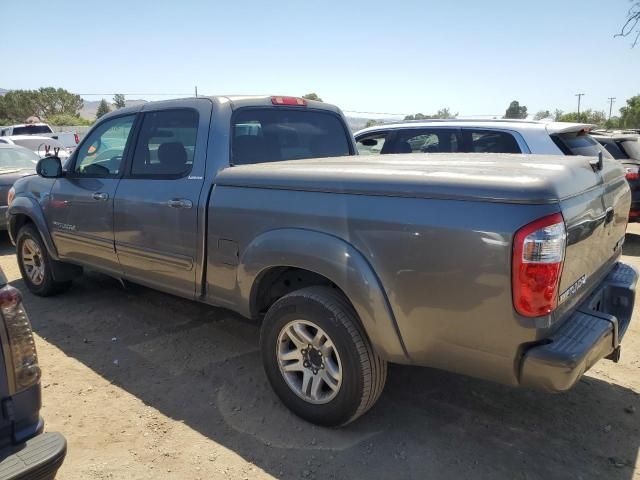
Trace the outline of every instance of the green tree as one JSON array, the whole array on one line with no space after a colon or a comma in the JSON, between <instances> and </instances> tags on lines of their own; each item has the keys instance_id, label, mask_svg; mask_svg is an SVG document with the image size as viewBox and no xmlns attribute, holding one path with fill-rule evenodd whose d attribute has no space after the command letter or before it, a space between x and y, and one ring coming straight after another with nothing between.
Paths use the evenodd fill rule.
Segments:
<instances>
[{"instance_id":1,"label":"green tree","mask_svg":"<svg viewBox=\"0 0 640 480\"><path fill-rule=\"evenodd\" d=\"M523 105L522 107L517 100L512 101L507 109L503 118L508 119L525 119L527 116L527 107Z\"/></svg>"},{"instance_id":2,"label":"green tree","mask_svg":"<svg viewBox=\"0 0 640 480\"><path fill-rule=\"evenodd\" d=\"M90 126L93 122L89 120L82 118L78 115L60 114L56 114L46 118L47 123L51 125L62 126Z\"/></svg>"},{"instance_id":3,"label":"green tree","mask_svg":"<svg viewBox=\"0 0 640 480\"><path fill-rule=\"evenodd\" d=\"M541 120L551 118L552 116L551 112L548 110L543 110L545 111L540 111L535 114L534 119L535 120Z\"/></svg>"},{"instance_id":4,"label":"green tree","mask_svg":"<svg viewBox=\"0 0 640 480\"><path fill-rule=\"evenodd\" d=\"M620 126L626 128L640 128L640 95L636 95L626 100L626 105L620 109Z\"/></svg>"},{"instance_id":5,"label":"green tree","mask_svg":"<svg viewBox=\"0 0 640 480\"><path fill-rule=\"evenodd\" d=\"M124 94L115 94L113 98L113 103L116 109L120 109L126 107L126 103Z\"/></svg>"},{"instance_id":6,"label":"green tree","mask_svg":"<svg viewBox=\"0 0 640 480\"><path fill-rule=\"evenodd\" d=\"M19 123L23 122L30 116L38 114L38 110L35 93L32 91L20 90L8 91L4 96L0 97L0 118L7 119L2 123Z\"/></svg>"},{"instance_id":7,"label":"green tree","mask_svg":"<svg viewBox=\"0 0 640 480\"><path fill-rule=\"evenodd\" d=\"M315 93L310 93L303 95L302 98L309 100L323 102L322 98L321 98Z\"/></svg>"},{"instance_id":8,"label":"green tree","mask_svg":"<svg viewBox=\"0 0 640 480\"><path fill-rule=\"evenodd\" d=\"M586 109L588 110L581 111L579 117L577 112L573 112L565 113L560 110L555 110L555 121L566 122L594 124L600 126L605 126L607 119L604 111L595 111L591 109Z\"/></svg>"},{"instance_id":9,"label":"green tree","mask_svg":"<svg viewBox=\"0 0 640 480\"><path fill-rule=\"evenodd\" d=\"M83 102L80 96L73 94L62 88L44 87L38 90L35 96L38 107L38 116L46 118L51 115L62 114L76 115L83 106Z\"/></svg>"},{"instance_id":10,"label":"green tree","mask_svg":"<svg viewBox=\"0 0 640 480\"><path fill-rule=\"evenodd\" d=\"M383 122L378 120L371 119L367 121L364 127L365 128L383 124Z\"/></svg>"},{"instance_id":11,"label":"green tree","mask_svg":"<svg viewBox=\"0 0 640 480\"><path fill-rule=\"evenodd\" d=\"M449 108L445 107L446 108L439 109L435 114L431 115L426 115L419 113L413 115L409 115L405 116L404 120L418 120L439 119L443 119L456 118L458 115L458 113L452 114Z\"/></svg>"},{"instance_id":12,"label":"green tree","mask_svg":"<svg viewBox=\"0 0 640 480\"><path fill-rule=\"evenodd\" d=\"M102 99L99 104L96 113L96 119L100 118L111 111L110 107L108 103L105 99Z\"/></svg>"}]
</instances>

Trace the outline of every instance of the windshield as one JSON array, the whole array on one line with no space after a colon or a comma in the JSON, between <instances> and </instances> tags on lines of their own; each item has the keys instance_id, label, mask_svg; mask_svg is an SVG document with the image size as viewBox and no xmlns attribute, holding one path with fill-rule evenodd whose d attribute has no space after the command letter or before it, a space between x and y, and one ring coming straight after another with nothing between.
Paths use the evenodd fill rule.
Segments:
<instances>
[{"instance_id":1,"label":"windshield","mask_svg":"<svg viewBox=\"0 0 640 480\"><path fill-rule=\"evenodd\" d=\"M246 109L238 111L233 120L232 160L234 165L323 157L332 157L352 154L350 146L349 135L343 122L340 117L331 113L319 111L269 108L267 109Z\"/></svg>"},{"instance_id":2,"label":"windshield","mask_svg":"<svg viewBox=\"0 0 640 480\"><path fill-rule=\"evenodd\" d=\"M15 127L14 126L12 135L29 135L47 133L53 133L51 129L48 125L25 125L27 126Z\"/></svg>"},{"instance_id":3,"label":"windshield","mask_svg":"<svg viewBox=\"0 0 640 480\"><path fill-rule=\"evenodd\" d=\"M636 160L640 160L640 140L628 140L620 142L622 148L628 156L628 157Z\"/></svg>"},{"instance_id":4,"label":"windshield","mask_svg":"<svg viewBox=\"0 0 640 480\"><path fill-rule=\"evenodd\" d=\"M35 169L35 165L39 158L36 154L28 150L20 148L0 148L0 171L11 169Z\"/></svg>"},{"instance_id":5,"label":"windshield","mask_svg":"<svg viewBox=\"0 0 640 480\"><path fill-rule=\"evenodd\" d=\"M556 144L563 152L566 156L567 155L598 156L601 151L604 157L613 159L613 156L597 141L592 137L583 131L579 131L577 132L569 132L552 135L552 138Z\"/></svg>"}]
</instances>

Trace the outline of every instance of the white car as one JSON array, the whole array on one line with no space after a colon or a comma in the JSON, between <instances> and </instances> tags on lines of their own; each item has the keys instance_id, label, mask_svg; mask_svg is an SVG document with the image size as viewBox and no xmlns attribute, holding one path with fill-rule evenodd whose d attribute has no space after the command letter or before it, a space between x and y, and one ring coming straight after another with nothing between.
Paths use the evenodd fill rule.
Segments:
<instances>
[{"instance_id":1,"label":"white car","mask_svg":"<svg viewBox=\"0 0 640 480\"><path fill-rule=\"evenodd\" d=\"M72 153L75 149L80 139L77 132L54 132L52 128L46 123L41 123L35 122L33 123L18 124L4 127L0 127L0 137L15 136L44 136L52 138L59 141L64 147L68 153Z\"/></svg>"},{"instance_id":2,"label":"white car","mask_svg":"<svg viewBox=\"0 0 640 480\"><path fill-rule=\"evenodd\" d=\"M474 152L497 153L520 153L597 156L601 151L605 157L612 158L608 152L588 133L597 126L588 124L502 119L453 119L449 120L431 120L409 121L379 125L361 130L354 134L359 154L426 153Z\"/></svg>"},{"instance_id":3,"label":"white car","mask_svg":"<svg viewBox=\"0 0 640 480\"><path fill-rule=\"evenodd\" d=\"M14 136L8 136L0 137L0 144L4 144L17 145L28 149L34 152L41 158L51 155L54 155L58 148L58 157L64 162L70 155L63 145L59 141L46 136L28 135L16 135Z\"/></svg>"}]
</instances>

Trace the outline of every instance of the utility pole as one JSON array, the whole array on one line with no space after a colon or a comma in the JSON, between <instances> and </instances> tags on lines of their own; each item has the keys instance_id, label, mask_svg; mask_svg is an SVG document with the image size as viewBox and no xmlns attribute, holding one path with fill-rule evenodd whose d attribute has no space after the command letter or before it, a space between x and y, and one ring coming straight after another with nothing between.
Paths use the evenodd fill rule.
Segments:
<instances>
[{"instance_id":1,"label":"utility pole","mask_svg":"<svg viewBox=\"0 0 640 480\"><path fill-rule=\"evenodd\" d=\"M578 123L580 120L580 109L581 97L585 95L584 93L578 93L574 95L578 97L578 100L577 117Z\"/></svg>"},{"instance_id":2,"label":"utility pole","mask_svg":"<svg viewBox=\"0 0 640 480\"><path fill-rule=\"evenodd\" d=\"M198 89L196 85L195 87L195 96L197 99L198 95Z\"/></svg>"},{"instance_id":3,"label":"utility pole","mask_svg":"<svg viewBox=\"0 0 640 480\"><path fill-rule=\"evenodd\" d=\"M609 97L608 99L610 103L609 118L610 121L612 114L612 106L616 99L616 97Z\"/></svg>"}]
</instances>

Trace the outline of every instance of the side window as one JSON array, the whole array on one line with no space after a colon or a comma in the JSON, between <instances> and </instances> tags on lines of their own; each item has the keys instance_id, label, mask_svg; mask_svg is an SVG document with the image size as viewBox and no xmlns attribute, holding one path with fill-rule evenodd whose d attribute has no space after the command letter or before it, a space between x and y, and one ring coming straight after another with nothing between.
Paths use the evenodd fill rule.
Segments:
<instances>
[{"instance_id":1,"label":"side window","mask_svg":"<svg viewBox=\"0 0 640 480\"><path fill-rule=\"evenodd\" d=\"M514 136L508 132L488 130L476 130L464 129L463 134L468 146L465 150L469 152L490 153L522 153L522 152Z\"/></svg>"},{"instance_id":2,"label":"side window","mask_svg":"<svg viewBox=\"0 0 640 480\"><path fill-rule=\"evenodd\" d=\"M106 177L118 175L122 166L124 152L136 115L129 115L108 120L92 131L90 135L82 145L77 155L74 170L75 175L93 177Z\"/></svg>"},{"instance_id":3,"label":"side window","mask_svg":"<svg viewBox=\"0 0 640 480\"><path fill-rule=\"evenodd\" d=\"M148 113L144 115L134 153L132 162L131 175L141 177L181 178L190 172L193 164L198 126L198 115L196 111L188 109L176 109Z\"/></svg>"},{"instance_id":4,"label":"side window","mask_svg":"<svg viewBox=\"0 0 640 480\"><path fill-rule=\"evenodd\" d=\"M405 132L397 139L401 149L407 150L406 144L408 144L412 153L449 153L458 151L458 144L456 132L449 129L439 129L428 131L422 130ZM396 153L404 153L402 150Z\"/></svg>"},{"instance_id":5,"label":"side window","mask_svg":"<svg viewBox=\"0 0 640 480\"><path fill-rule=\"evenodd\" d=\"M359 154L363 155L367 155L380 154L382 149L384 146L387 133L375 133L362 137L356 141L356 146Z\"/></svg>"}]
</instances>

